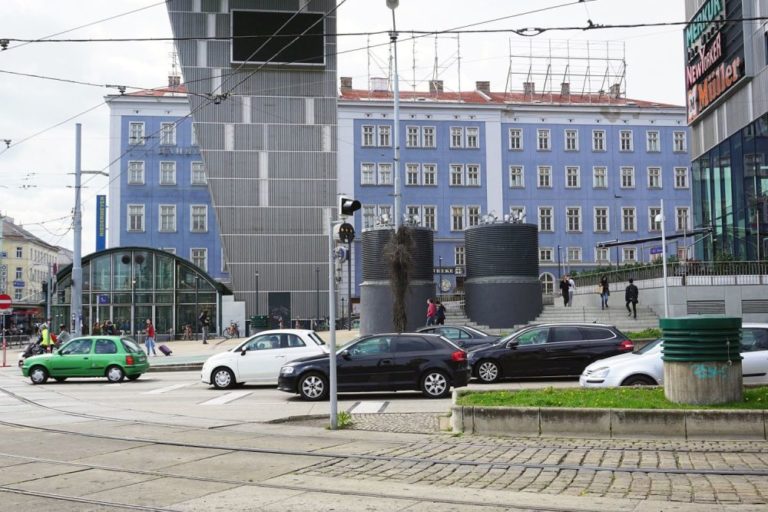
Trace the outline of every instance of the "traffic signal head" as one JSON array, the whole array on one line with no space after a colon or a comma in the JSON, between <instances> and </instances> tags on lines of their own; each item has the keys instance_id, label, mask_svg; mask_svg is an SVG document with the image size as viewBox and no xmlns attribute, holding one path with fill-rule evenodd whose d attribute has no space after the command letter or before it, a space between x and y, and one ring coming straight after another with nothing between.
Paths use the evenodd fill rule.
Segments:
<instances>
[{"instance_id":1,"label":"traffic signal head","mask_svg":"<svg viewBox=\"0 0 768 512\"><path fill-rule=\"evenodd\" d=\"M346 243L350 243L354 240L355 234L354 227L350 224L345 222L341 224L336 227L336 239L341 242Z\"/></svg>"},{"instance_id":2,"label":"traffic signal head","mask_svg":"<svg viewBox=\"0 0 768 512\"><path fill-rule=\"evenodd\" d=\"M338 199L338 210L340 216L348 216L353 215L355 211L359 210L361 207L360 201L341 195Z\"/></svg>"}]
</instances>

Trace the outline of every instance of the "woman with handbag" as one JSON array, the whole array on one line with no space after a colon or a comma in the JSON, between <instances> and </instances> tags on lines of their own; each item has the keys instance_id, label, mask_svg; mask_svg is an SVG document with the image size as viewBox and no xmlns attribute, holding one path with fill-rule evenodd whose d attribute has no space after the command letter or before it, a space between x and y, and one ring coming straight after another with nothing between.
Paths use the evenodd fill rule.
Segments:
<instances>
[{"instance_id":1,"label":"woman with handbag","mask_svg":"<svg viewBox=\"0 0 768 512\"><path fill-rule=\"evenodd\" d=\"M609 307L608 304L608 299L610 295L608 277L604 275L602 275L598 287L601 300L601 309L605 309Z\"/></svg>"}]
</instances>

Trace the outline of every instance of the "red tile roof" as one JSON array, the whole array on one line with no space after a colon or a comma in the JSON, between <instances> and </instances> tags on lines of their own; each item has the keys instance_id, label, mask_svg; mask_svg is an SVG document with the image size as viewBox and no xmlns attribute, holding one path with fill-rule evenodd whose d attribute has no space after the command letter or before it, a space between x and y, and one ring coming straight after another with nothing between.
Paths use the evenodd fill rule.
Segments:
<instances>
[{"instance_id":1,"label":"red tile roof","mask_svg":"<svg viewBox=\"0 0 768 512\"><path fill-rule=\"evenodd\" d=\"M128 93L127 96L142 96L159 97L170 96L187 95L187 90L186 85L182 84L178 86L167 86L151 89L141 90Z\"/></svg>"}]
</instances>

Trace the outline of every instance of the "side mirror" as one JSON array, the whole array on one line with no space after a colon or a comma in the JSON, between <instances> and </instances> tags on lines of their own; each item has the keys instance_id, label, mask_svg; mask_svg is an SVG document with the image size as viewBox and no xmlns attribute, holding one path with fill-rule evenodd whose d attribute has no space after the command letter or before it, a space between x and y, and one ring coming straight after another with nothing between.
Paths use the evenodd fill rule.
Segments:
<instances>
[{"instance_id":1,"label":"side mirror","mask_svg":"<svg viewBox=\"0 0 768 512\"><path fill-rule=\"evenodd\" d=\"M344 350L340 352L341 357L347 360L351 359L351 355L347 349Z\"/></svg>"},{"instance_id":2,"label":"side mirror","mask_svg":"<svg viewBox=\"0 0 768 512\"><path fill-rule=\"evenodd\" d=\"M519 344L519 340L512 340L508 342L507 347L509 349L516 349Z\"/></svg>"},{"instance_id":3,"label":"side mirror","mask_svg":"<svg viewBox=\"0 0 768 512\"><path fill-rule=\"evenodd\" d=\"M246 348L242 348L241 351L241 356L245 356L247 351Z\"/></svg>"}]
</instances>

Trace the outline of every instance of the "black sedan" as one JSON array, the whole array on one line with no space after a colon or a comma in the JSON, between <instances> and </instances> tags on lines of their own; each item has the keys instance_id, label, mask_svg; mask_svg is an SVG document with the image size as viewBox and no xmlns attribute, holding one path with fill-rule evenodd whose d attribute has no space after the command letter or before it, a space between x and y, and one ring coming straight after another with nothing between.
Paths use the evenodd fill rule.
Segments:
<instances>
[{"instance_id":1,"label":"black sedan","mask_svg":"<svg viewBox=\"0 0 768 512\"><path fill-rule=\"evenodd\" d=\"M460 347L469 350L496 343L501 337L486 333L479 329L468 326L435 325L420 328L416 332L436 334L446 337Z\"/></svg>"},{"instance_id":2,"label":"black sedan","mask_svg":"<svg viewBox=\"0 0 768 512\"><path fill-rule=\"evenodd\" d=\"M380 334L361 337L339 351L336 356L337 366L337 391L342 392L420 390L429 398L442 398L448 395L451 387L465 387L469 379L469 370L466 353L448 340L436 335L417 333ZM326 400L329 392L329 355L318 355L302 358L291 362L281 367L277 389L298 395L307 400Z\"/></svg>"},{"instance_id":3,"label":"black sedan","mask_svg":"<svg viewBox=\"0 0 768 512\"><path fill-rule=\"evenodd\" d=\"M568 324L550 324L534 325L517 331L493 345L471 351L468 357L473 376L486 383L494 382L502 378L562 376L579 376L586 366L599 359L633 351L633 342L613 326L591 323L570 323Z\"/></svg>"}]
</instances>

